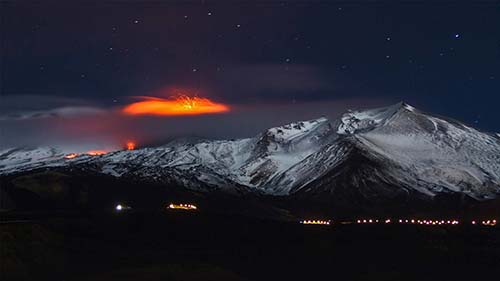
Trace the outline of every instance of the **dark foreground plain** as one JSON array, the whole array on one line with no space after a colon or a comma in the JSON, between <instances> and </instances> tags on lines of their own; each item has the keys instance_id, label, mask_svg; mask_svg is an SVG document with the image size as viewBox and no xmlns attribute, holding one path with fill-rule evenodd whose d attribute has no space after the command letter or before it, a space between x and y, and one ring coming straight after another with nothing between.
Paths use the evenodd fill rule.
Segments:
<instances>
[{"instance_id":1,"label":"dark foreground plain","mask_svg":"<svg viewBox=\"0 0 500 281\"><path fill-rule=\"evenodd\" d=\"M100 213L70 216L62 214L41 218L3 218L4 223L0 224L1 272L2 280L169 280L312 280L318 278L333 280L498 280L500 273L500 232L498 228L465 225L437 227L406 225L353 225L307 226L296 223L257 219L239 216L226 216L172 210L168 212L126 213Z\"/></svg>"}]
</instances>

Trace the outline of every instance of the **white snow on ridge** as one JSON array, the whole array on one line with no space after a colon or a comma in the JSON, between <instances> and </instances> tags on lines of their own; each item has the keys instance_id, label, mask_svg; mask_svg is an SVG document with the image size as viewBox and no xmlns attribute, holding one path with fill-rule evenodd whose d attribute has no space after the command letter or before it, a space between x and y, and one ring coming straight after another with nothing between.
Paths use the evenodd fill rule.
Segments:
<instances>
[{"instance_id":1,"label":"white snow on ridge","mask_svg":"<svg viewBox=\"0 0 500 281\"><path fill-rule=\"evenodd\" d=\"M297 122L282 126L268 129L269 133L274 135L277 141L291 141L296 138L303 136L306 133L316 128L324 123L329 121L326 118L322 117L321 118L313 120Z\"/></svg>"},{"instance_id":2,"label":"white snow on ridge","mask_svg":"<svg viewBox=\"0 0 500 281\"><path fill-rule=\"evenodd\" d=\"M341 118L341 123L337 130L337 133L342 135L353 134L359 131L370 129L372 129L380 125L382 125L397 112L401 108L402 104L397 104L392 106L387 107L361 111L351 111L345 114ZM413 111L413 107L407 107L407 108Z\"/></svg>"},{"instance_id":3,"label":"white snow on ridge","mask_svg":"<svg viewBox=\"0 0 500 281\"><path fill-rule=\"evenodd\" d=\"M62 151L56 148L44 147L33 149L26 148L12 149L7 149L0 152L0 172L11 167L16 167L18 168L23 167L30 168L38 166L55 166L59 165L58 160L62 158L64 154L63 155Z\"/></svg>"},{"instance_id":4,"label":"white snow on ridge","mask_svg":"<svg viewBox=\"0 0 500 281\"><path fill-rule=\"evenodd\" d=\"M400 113L383 126L357 135L357 137L364 146L402 167L402 171L392 171L393 175L409 185L417 188L421 192L434 194L441 191L440 187L457 192L463 192L477 199L489 198L500 190L500 144L492 136L462 125L457 125L438 118L412 111ZM429 183L423 186L423 182ZM435 185L440 188L434 189Z\"/></svg>"},{"instance_id":5,"label":"white snow on ridge","mask_svg":"<svg viewBox=\"0 0 500 281\"><path fill-rule=\"evenodd\" d=\"M49 148L6 150L0 152L0 174L28 170L34 168L93 164L88 167L112 176L134 175L153 180L172 175L181 183L198 187L203 183L209 186L220 186L238 184L276 195L285 195L302 188L327 174L349 158L352 146L360 148L368 155L380 162L384 173L397 180L394 185L411 188L430 196L446 191L464 193L480 200L493 197L500 192L500 142L494 135L483 133L460 123L425 114L403 102L388 107L359 111L351 111L343 115L340 121L332 123L340 125L334 129L326 118L297 122L269 129L253 138L225 141L221 140L189 142L177 141L165 146L127 151L116 151L100 156L80 156L73 159L64 159L64 155L60 150Z\"/></svg>"}]
</instances>

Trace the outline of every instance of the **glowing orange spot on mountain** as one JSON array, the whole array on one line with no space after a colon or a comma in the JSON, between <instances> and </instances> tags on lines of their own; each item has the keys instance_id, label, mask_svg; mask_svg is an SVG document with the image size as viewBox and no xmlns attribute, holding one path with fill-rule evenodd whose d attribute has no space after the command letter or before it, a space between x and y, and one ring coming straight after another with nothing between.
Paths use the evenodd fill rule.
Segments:
<instances>
[{"instance_id":1,"label":"glowing orange spot on mountain","mask_svg":"<svg viewBox=\"0 0 500 281\"><path fill-rule=\"evenodd\" d=\"M126 143L126 149L129 150L134 150L136 146L134 142L129 141L129 142Z\"/></svg>"},{"instance_id":2,"label":"glowing orange spot on mountain","mask_svg":"<svg viewBox=\"0 0 500 281\"><path fill-rule=\"evenodd\" d=\"M75 158L80 154L75 153L71 153L66 155L63 157L66 159L71 159Z\"/></svg>"},{"instance_id":3,"label":"glowing orange spot on mountain","mask_svg":"<svg viewBox=\"0 0 500 281\"><path fill-rule=\"evenodd\" d=\"M107 151L101 150L93 150L86 152L87 155L94 156L103 155L107 153Z\"/></svg>"},{"instance_id":4,"label":"glowing orange spot on mountain","mask_svg":"<svg viewBox=\"0 0 500 281\"><path fill-rule=\"evenodd\" d=\"M219 103L217 103L207 98L192 97L184 96L185 95L174 98L166 99L144 97L145 100L130 104L123 108L123 113L130 115L161 115L165 116L186 115L190 115L211 114L227 112L230 110L229 106Z\"/></svg>"}]
</instances>

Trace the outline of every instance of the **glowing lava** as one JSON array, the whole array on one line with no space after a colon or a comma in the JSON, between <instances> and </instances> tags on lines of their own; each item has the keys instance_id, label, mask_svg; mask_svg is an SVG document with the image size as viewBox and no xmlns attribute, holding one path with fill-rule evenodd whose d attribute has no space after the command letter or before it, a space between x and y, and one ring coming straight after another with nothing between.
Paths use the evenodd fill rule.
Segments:
<instances>
[{"instance_id":1,"label":"glowing lava","mask_svg":"<svg viewBox=\"0 0 500 281\"><path fill-rule=\"evenodd\" d=\"M129 150L134 150L136 146L137 145L133 142L130 141L126 143L126 149Z\"/></svg>"},{"instance_id":2,"label":"glowing lava","mask_svg":"<svg viewBox=\"0 0 500 281\"><path fill-rule=\"evenodd\" d=\"M71 153L66 155L63 157L66 159L71 159L75 158L80 154L75 153Z\"/></svg>"},{"instance_id":3,"label":"glowing lava","mask_svg":"<svg viewBox=\"0 0 500 281\"><path fill-rule=\"evenodd\" d=\"M107 153L106 151L102 150L93 150L86 152L87 155L94 156L103 155Z\"/></svg>"},{"instance_id":4,"label":"glowing lava","mask_svg":"<svg viewBox=\"0 0 500 281\"><path fill-rule=\"evenodd\" d=\"M122 112L129 115L162 115L166 116L185 115L189 115L210 114L227 112L231 109L227 105L214 102L207 98L191 97L182 95L175 98L165 99L145 97L145 100L130 104L123 108Z\"/></svg>"}]
</instances>

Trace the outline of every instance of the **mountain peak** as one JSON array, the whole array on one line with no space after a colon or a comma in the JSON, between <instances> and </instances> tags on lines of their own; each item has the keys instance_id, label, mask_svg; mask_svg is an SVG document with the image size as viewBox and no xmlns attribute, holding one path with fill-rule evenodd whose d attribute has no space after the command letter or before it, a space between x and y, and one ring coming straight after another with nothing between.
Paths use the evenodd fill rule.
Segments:
<instances>
[{"instance_id":1,"label":"mountain peak","mask_svg":"<svg viewBox=\"0 0 500 281\"><path fill-rule=\"evenodd\" d=\"M386 123L389 119L402 109L413 111L415 109L403 102L401 102L390 106L372 109L364 110L349 111L341 116L341 123L337 129L337 133L343 135L349 134L353 134L357 132L367 131Z\"/></svg>"},{"instance_id":2,"label":"mountain peak","mask_svg":"<svg viewBox=\"0 0 500 281\"><path fill-rule=\"evenodd\" d=\"M324 117L319 118L305 121L301 121L288 124L281 126L268 129L265 133L266 136L272 136L277 141L289 141L296 138L315 130L317 128L326 123L328 123L328 119Z\"/></svg>"},{"instance_id":3,"label":"mountain peak","mask_svg":"<svg viewBox=\"0 0 500 281\"><path fill-rule=\"evenodd\" d=\"M379 126L386 124L388 120L399 112L410 112L414 113L418 111L416 108L403 101L402 101L395 104L385 107L363 110L350 110L341 117L341 123L337 129L337 133L342 135L351 134L358 132L365 132Z\"/></svg>"},{"instance_id":4,"label":"mountain peak","mask_svg":"<svg viewBox=\"0 0 500 281\"><path fill-rule=\"evenodd\" d=\"M400 102L393 106L396 106L400 108L401 109L405 109L409 111L413 112L417 110L416 108L409 104L404 101L400 101Z\"/></svg>"}]
</instances>

